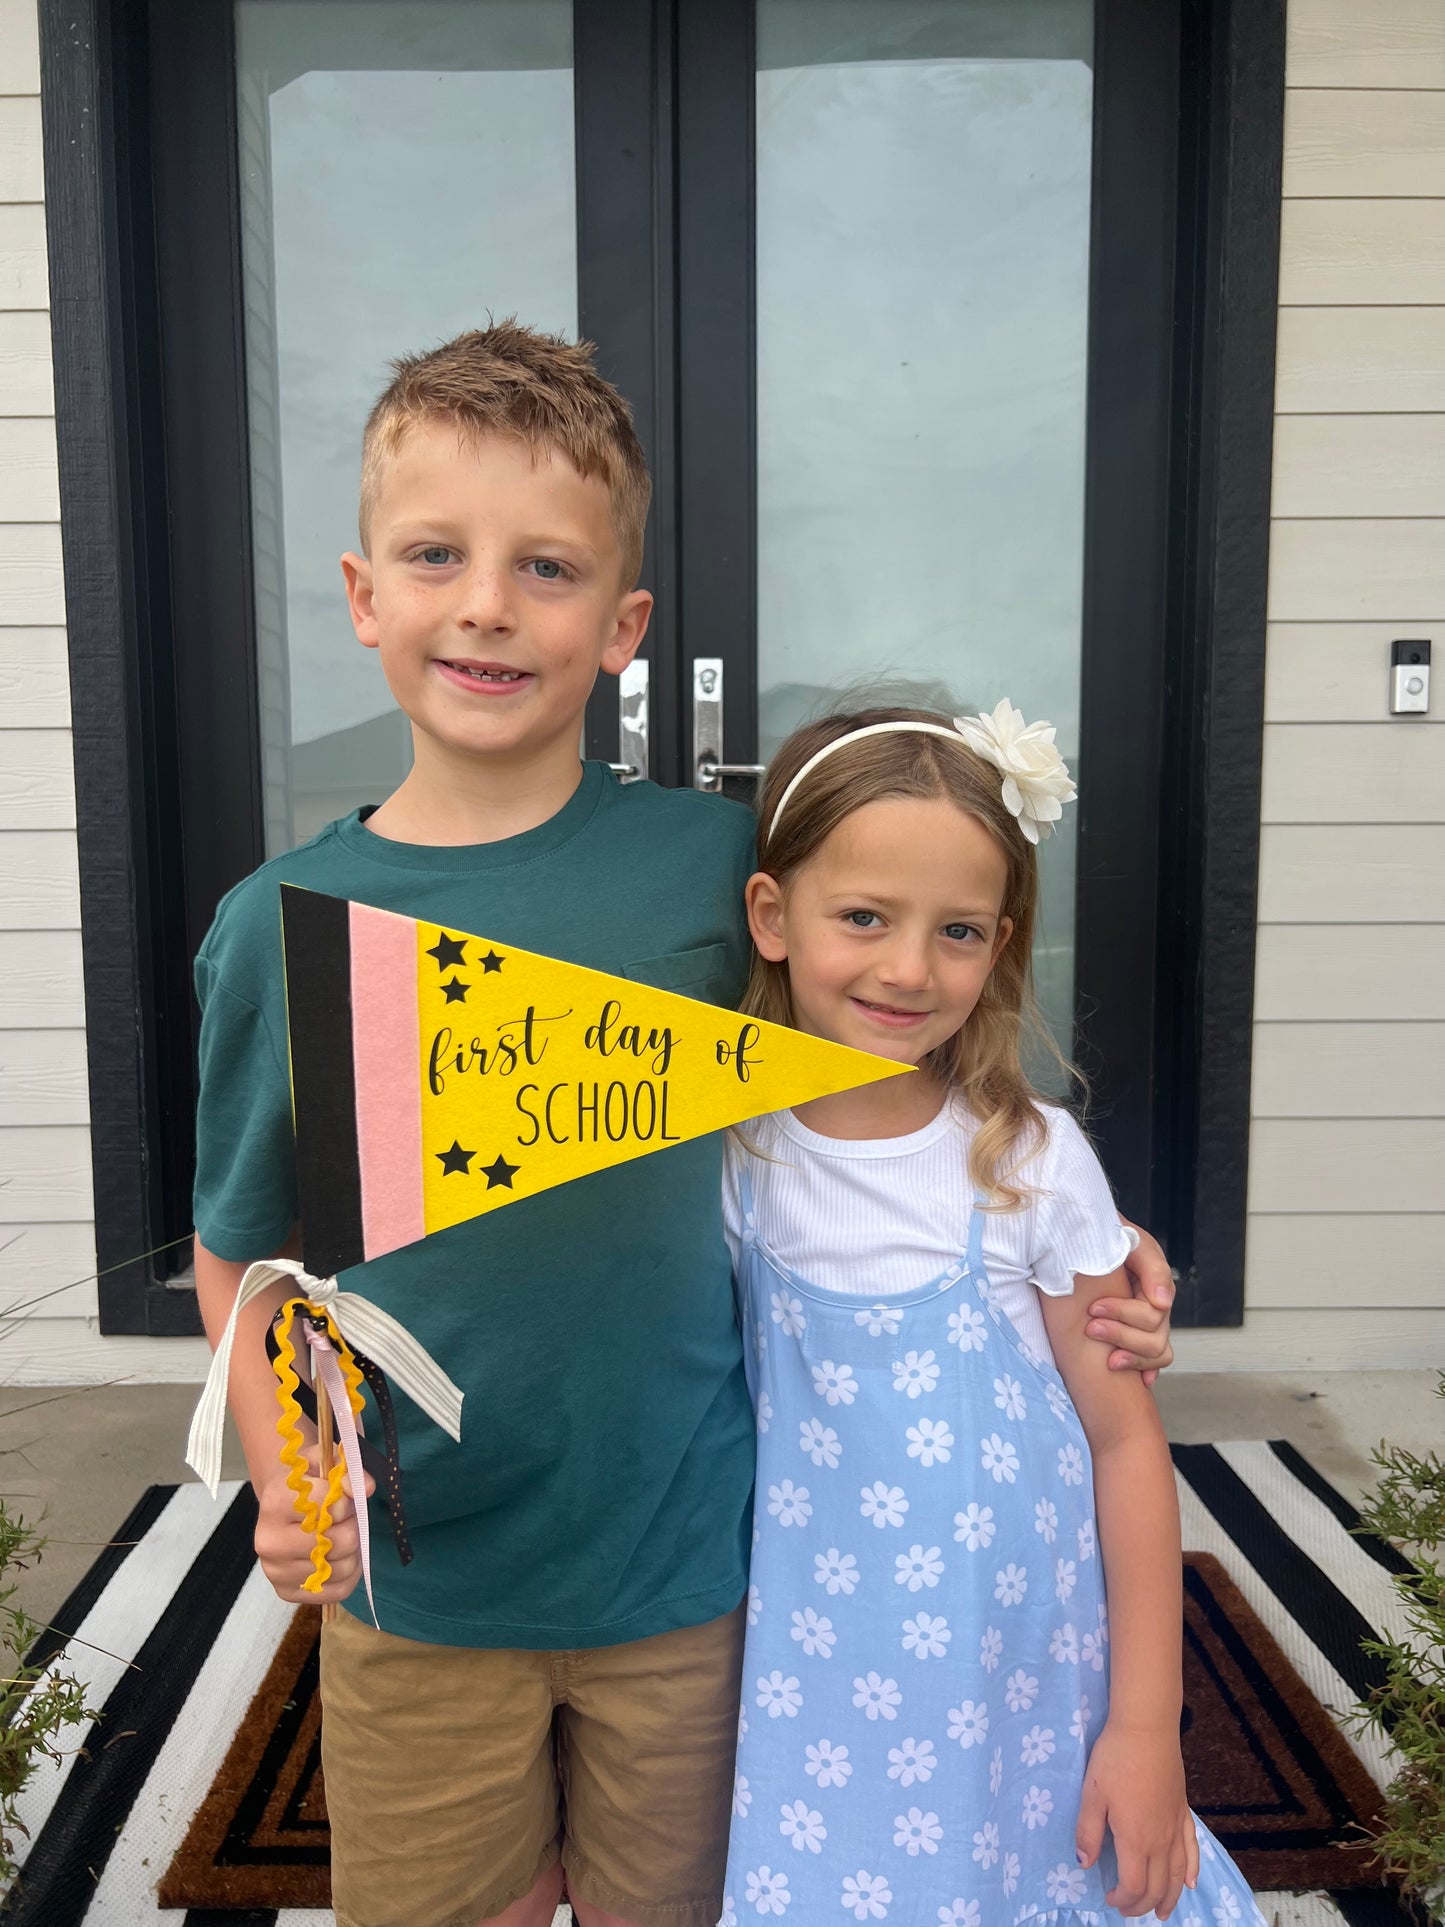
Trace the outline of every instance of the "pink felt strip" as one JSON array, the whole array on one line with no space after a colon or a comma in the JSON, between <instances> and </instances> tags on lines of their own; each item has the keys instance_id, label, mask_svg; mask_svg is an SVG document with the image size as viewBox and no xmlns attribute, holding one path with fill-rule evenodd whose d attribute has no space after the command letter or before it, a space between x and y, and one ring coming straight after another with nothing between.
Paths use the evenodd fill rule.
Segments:
<instances>
[{"instance_id":1,"label":"pink felt strip","mask_svg":"<svg viewBox=\"0 0 1445 1927\"><path fill-rule=\"evenodd\" d=\"M410 919L353 902L349 918L353 1058L364 1250L368 1260L425 1236L421 1126L419 1035L416 988L417 948L416 924Z\"/></svg>"}]
</instances>

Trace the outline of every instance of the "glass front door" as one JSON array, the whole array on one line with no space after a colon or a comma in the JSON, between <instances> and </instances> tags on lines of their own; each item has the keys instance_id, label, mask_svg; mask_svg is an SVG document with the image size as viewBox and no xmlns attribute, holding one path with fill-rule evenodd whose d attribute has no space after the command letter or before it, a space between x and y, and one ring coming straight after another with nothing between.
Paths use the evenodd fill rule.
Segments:
<instances>
[{"instance_id":1,"label":"glass front door","mask_svg":"<svg viewBox=\"0 0 1445 1927\"><path fill-rule=\"evenodd\" d=\"M391 356L503 315L586 337L633 407L656 482L643 581L657 596L644 667L622 689L605 677L587 715L587 751L664 783L720 786L751 801L758 771L796 721L838 701L913 699L956 713L1011 697L1031 719L1049 718L1081 780L1081 805L1045 849L1039 985L1061 1044L1079 1045L1104 1091L1095 1124L1126 1202L1147 1211L1160 1153L1152 1072L1162 1020L1153 965L1161 800L1180 42L1176 13L1124 0L151 0L157 167L178 701L205 762L182 760L190 930L199 938L221 891L263 857L393 787L408 768L408 733L347 622L335 558L352 545L360 433Z\"/></svg>"},{"instance_id":2,"label":"glass front door","mask_svg":"<svg viewBox=\"0 0 1445 1927\"><path fill-rule=\"evenodd\" d=\"M1050 719L1071 765L1078 757L1092 134L1092 0L1037 6L1006 0L758 0L756 124L758 751L764 763L795 724L842 700L907 702L957 714L1010 698L1030 720ZM1072 1034L1075 811L1043 849L1044 891L1036 962L1041 996L1066 1050Z\"/></svg>"},{"instance_id":3,"label":"glass front door","mask_svg":"<svg viewBox=\"0 0 1445 1927\"><path fill-rule=\"evenodd\" d=\"M578 316L571 0L477 0L461 9L445 0L377 0L363 7L320 0L238 0L235 53L257 668L267 854L295 846L338 816L389 793L411 767L411 730L390 699L375 655L353 645L336 560L355 544L361 424L395 357L513 312L544 330L575 334Z\"/></svg>"}]
</instances>

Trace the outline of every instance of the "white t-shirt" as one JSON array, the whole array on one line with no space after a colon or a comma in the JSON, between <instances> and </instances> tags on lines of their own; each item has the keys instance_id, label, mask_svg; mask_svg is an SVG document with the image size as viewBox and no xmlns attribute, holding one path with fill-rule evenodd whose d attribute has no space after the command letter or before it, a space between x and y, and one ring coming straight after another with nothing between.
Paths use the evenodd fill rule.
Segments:
<instances>
[{"instance_id":1,"label":"white t-shirt","mask_svg":"<svg viewBox=\"0 0 1445 1927\"><path fill-rule=\"evenodd\" d=\"M968 1145L976 1123L952 1100L927 1127L905 1136L876 1140L844 1140L818 1135L785 1110L742 1126L757 1156L730 1133L724 1165L724 1227L736 1262L742 1227L740 1171L747 1164L760 1234L779 1259L816 1286L871 1299L915 1291L938 1277L966 1250L974 1193L967 1166ZM1035 1192L1019 1211L988 1210L984 1217L983 1256L995 1307L1012 1321L1028 1349L1045 1360L1052 1357L1036 1292L1065 1297L1074 1291L1074 1275L1103 1276L1119 1267L1135 1241L1120 1223L1108 1180L1077 1122L1063 1109L1045 1107L1046 1141L1018 1171L1018 1181Z\"/></svg>"}]
</instances>

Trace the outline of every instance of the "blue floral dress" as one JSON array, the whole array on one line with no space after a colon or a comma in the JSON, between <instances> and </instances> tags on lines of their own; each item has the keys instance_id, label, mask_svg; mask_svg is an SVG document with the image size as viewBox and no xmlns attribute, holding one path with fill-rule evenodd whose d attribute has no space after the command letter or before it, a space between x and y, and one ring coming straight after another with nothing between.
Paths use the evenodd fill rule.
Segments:
<instances>
[{"instance_id":1,"label":"blue floral dress","mask_svg":"<svg viewBox=\"0 0 1445 1927\"><path fill-rule=\"evenodd\" d=\"M1120 1920L1103 1897L1116 1878L1111 1851L1090 1871L1077 1866L1074 1835L1087 1755L1106 1717L1108 1623L1095 1529L1089 1444L1056 1369L1033 1359L991 1301L981 1255L983 1212L973 1210L967 1254L922 1290L877 1302L814 1287L772 1255L760 1231L745 1167L738 1286L759 1450L742 1717L722 1927L760 1918L802 1927L889 1920L911 1927L1009 1927L1030 1917L1080 1927ZM1181 1927L1264 1927L1245 1881L1201 1824L1201 1877L1170 1918Z\"/></svg>"}]
</instances>

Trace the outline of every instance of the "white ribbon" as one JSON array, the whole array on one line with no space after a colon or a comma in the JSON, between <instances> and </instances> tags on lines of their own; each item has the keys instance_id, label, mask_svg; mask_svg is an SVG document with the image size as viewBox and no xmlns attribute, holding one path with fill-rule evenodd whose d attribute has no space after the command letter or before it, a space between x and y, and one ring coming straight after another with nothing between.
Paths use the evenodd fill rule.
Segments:
<instances>
[{"instance_id":1,"label":"white ribbon","mask_svg":"<svg viewBox=\"0 0 1445 1927\"><path fill-rule=\"evenodd\" d=\"M215 1498L219 1484L224 1423L231 1358L239 1314L246 1305L278 1283L290 1282L296 1295L326 1309L351 1348L372 1359L428 1416L455 1440L460 1440L462 1393L420 1343L399 1322L367 1298L339 1289L335 1278L317 1279L295 1260L277 1259L250 1264L243 1277L192 1421L185 1459Z\"/></svg>"}]
</instances>

